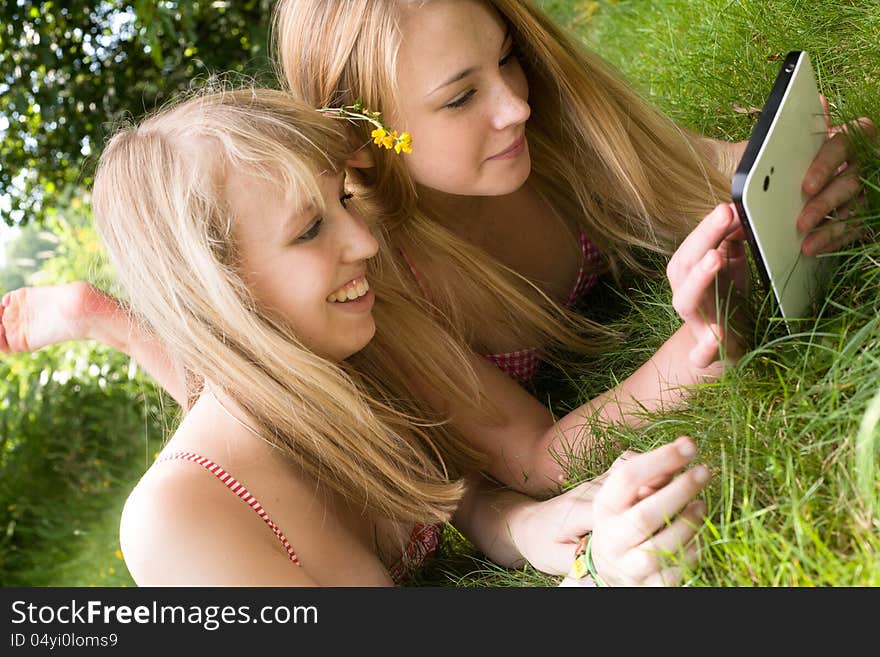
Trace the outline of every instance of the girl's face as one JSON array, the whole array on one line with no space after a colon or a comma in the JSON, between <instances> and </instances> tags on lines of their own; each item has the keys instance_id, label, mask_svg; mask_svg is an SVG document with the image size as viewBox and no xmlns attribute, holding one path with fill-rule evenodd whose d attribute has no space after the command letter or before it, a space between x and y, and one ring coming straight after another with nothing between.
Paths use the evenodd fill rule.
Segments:
<instances>
[{"instance_id":1,"label":"girl's face","mask_svg":"<svg viewBox=\"0 0 880 657\"><path fill-rule=\"evenodd\" d=\"M413 134L413 153L404 156L409 170L418 184L450 194L472 196L508 195L523 185L530 172L530 159L525 134L525 123L529 116L528 85L504 21L493 9L479 0L436 0L425 4L415 3L403 11L401 23L402 39L397 68L399 95L391 126Z\"/></svg>"},{"instance_id":2,"label":"girl's face","mask_svg":"<svg viewBox=\"0 0 880 657\"><path fill-rule=\"evenodd\" d=\"M282 198L279 192L265 181L248 175L233 173L227 179L227 197L236 218L233 231L239 251L242 276L263 308L270 314L286 321L308 349L325 358L340 361L362 349L374 335L375 326L371 311L375 298L366 281L366 261L377 253L378 245L363 219L345 206L350 195L344 191L344 175L324 174L319 179L325 210L297 203L298 199Z\"/></svg>"}]
</instances>

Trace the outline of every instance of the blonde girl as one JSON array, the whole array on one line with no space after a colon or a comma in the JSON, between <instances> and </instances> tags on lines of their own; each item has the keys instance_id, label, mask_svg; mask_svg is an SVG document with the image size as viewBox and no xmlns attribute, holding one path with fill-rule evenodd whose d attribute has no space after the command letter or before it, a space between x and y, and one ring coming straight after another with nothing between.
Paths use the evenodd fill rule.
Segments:
<instances>
[{"instance_id":1,"label":"blonde girl","mask_svg":"<svg viewBox=\"0 0 880 657\"><path fill-rule=\"evenodd\" d=\"M121 542L129 570L140 585L384 585L403 581L436 546L438 524L452 518L492 558L507 566L529 561L549 572L564 572L571 559L571 539L592 530L597 538L593 557L602 577L616 584L664 584L680 580L680 567L696 559L693 536L704 505L694 500L709 476L702 465L674 477L695 455L694 443L687 438L616 464L608 475L545 502L480 485L474 474L485 464L471 441L420 398L406 394L415 379L428 394L441 394L478 414L487 412L465 349L410 298L394 267L385 268L384 231L371 229L351 205L345 182L346 143L339 125L279 92L249 89L200 94L174 104L114 136L101 155L93 192L93 208L101 236L132 306L120 324L135 324L162 345L162 356L177 364L190 386L185 397L194 400L174 434L127 500L121 523ZM79 327L65 319L66 308L46 302L91 292L75 287L23 290L3 298L1 350L37 349L47 337L70 337ZM655 555L679 554L679 565L665 566ZM94 315L115 310L81 298ZM393 323L406 331L385 331Z\"/></svg>"},{"instance_id":2,"label":"blonde girl","mask_svg":"<svg viewBox=\"0 0 880 657\"><path fill-rule=\"evenodd\" d=\"M691 384L713 377L743 349L715 305L715 285L744 292L746 275L741 232L730 205L714 205L726 196L727 176L742 145L723 144L683 131L650 107L595 56L570 39L531 2L464 0L282 0L276 7L273 42L288 91L316 107L345 107L359 100L382 113L386 123L414 134L412 154L374 149L371 123L351 124L355 144L364 147L348 162L353 192L386 232L389 255L381 267L403 287L419 286L417 303L480 356L470 360L481 390L500 413L490 418L427 386L417 390L442 417L450 416L488 459L488 472L499 481L533 495L553 490L562 476L559 454L590 450L593 440L584 427L584 414L606 421L638 422L641 412L679 401ZM533 375L540 357L551 357L557 349L591 352L604 347L612 335L566 307L591 285L601 269L644 268L639 256L644 250L673 255L666 270L683 324L653 357L623 382L555 424L548 410L490 363L522 381ZM859 186L851 171L832 175L849 155L844 134L829 140L804 184L817 195L804 211L805 231L832 207L846 207ZM70 315L80 326L132 354L186 405L184 379L150 336L111 321L102 327L74 302ZM807 251L833 248L843 238L840 221L804 240ZM387 335L404 336L408 325L391 321Z\"/></svg>"},{"instance_id":3,"label":"blonde girl","mask_svg":"<svg viewBox=\"0 0 880 657\"><path fill-rule=\"evenodd\" d=\"M571 311L571 305L601 272L646 271L645 251L669 258L667 273L682 325L649 361L624 381L582 408L607 420L638 421L639 412L676 402L690 385L713 377L744 348L713 300L716 283L723 297L732 286L735 301L747 292L742 230L729 201L729 180L744 145L714 141L682 129L656 111L598 57L570 38L530 0L279 0L273 18L274 51L286 89L316 107L362 103L381 112L388 124L413 135L411 155L365 147L353 164L352 189L389 228L390 244L402 254L437 314L478 353L521 382L531 378L541 357L552 357L556 350L590 353L606 347L610 332ZM544 436L535 447L512 430L522 409L535 403L484 367L476 365L490 398L510 415L494 431L484 431L479 447L507 466L490 471L512 486L534 493L555 475L551 453L563 440ZM848 208L860 185L853 167L840 172L851 153L844 133L828 140L803 183L813 197L800 218L800 229L809 232L835 207ZM827 252L854 235L839 220L804 239L804 253ZM354 144L369 144L373 125L352 125ZM589 448L590 439L562 421L569 443ZM528 468L511 455L538 449ZM742 315L735 303L728 312Z\"/></svg>"}]
</instances>

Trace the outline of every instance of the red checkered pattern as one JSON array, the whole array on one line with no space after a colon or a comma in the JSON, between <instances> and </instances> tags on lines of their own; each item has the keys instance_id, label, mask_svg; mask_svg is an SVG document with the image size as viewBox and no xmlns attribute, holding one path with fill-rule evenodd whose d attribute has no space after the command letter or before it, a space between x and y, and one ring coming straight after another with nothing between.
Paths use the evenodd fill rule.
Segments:
<instances>
[{"instance_id":1,"label":"red checkered pattern","mask_svg":"<svg viewBox=\"0 0 880 657\"><path fill-rule=\"evenodd\" d=\"M496 366L511 377L522 383L526 383L532 379L539 368L541 360L538 349L526 349L509 352L496 354L484 354L484 357L490 361Z\"/></svg>"},{"instance_id":2,"label":"red checkered pattern","mask_svg":"<svg viewBox=\"0 0 880 657\"><path fill-rule=\"evenodd\" d=\"M441 525L420 523L415 525L407 545L399 561L390 568L390 573L395 583L399 584L404 582L430 558L436 553L441 532Z\"/></svg>"},{"instance_id":3,"label":"red checkered pattern","mask_svg":"<svg viewBox=\"0 0 880 657\"><path fill-rule=\"evenodd\" d=\"M594 286L599 278L599 272L602 267L602 256L595 244L581 230L579 235L582 255L580 267L575 285L566 301L566 306L570 306L579 298Z\"/></svg>"},{"instance_id":4,"label":"red checkered pattern","mask_svg":"<svg viewBox=\"0 0 880 657\"><path fill-rule=\"evenodd\" d=\"M525 349L511 352L483 355L500 369L520 383L527 383L533 379L541 363L541 357L538 349ZM566 301L566 306L569 307L596 284L599 278L598 273L601 269L602 255L594 244L581 229L579 236L582 257L577 279L575 285Z\"/></svg>"}]
</instances>

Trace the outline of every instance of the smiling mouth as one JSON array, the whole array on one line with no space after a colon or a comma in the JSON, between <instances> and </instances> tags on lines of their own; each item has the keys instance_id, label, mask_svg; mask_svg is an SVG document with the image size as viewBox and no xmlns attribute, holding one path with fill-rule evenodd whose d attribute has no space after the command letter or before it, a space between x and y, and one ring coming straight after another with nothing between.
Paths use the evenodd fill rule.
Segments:
<instances>
[{"instance_id":1,"label":"smiling mouth","mask_svg":"<svg viewBox=\"0 0 880 657\"><path fill-rule=\"evenodd\" d=\"M487 159L495 159L502 158L508 155L515 153L521 149L524 145L525 141L525 134L522 134L516 141L503 151L496 154Z\"/></svg>"},{"instance_id":2,"label":"smiling mouth","mask_svg":"<svg viewBox=\"0 0 880 657\"><path fill-rule=\"evenodd\" d=\"M332 303L342 303L354 300L364 296L368 292L370 288L366 278L362 276L347 283L328 296L326 300Z\"/></svg>"}]
</instances>

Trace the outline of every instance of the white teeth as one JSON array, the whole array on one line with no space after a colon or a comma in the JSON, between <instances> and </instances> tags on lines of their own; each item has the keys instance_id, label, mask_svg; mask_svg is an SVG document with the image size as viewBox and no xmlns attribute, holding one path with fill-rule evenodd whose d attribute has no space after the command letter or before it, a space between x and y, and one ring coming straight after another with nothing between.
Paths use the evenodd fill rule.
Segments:
<instances>
[{"instance_id":1,"label":"white teeth","mask_svg":"<svg viewBox=\"0 0 880 657\"><path fill-rule=\"evenodd\" d=\"M365 295L370 288L366 278L359 279L361 280L351 282L327 297L327 302L343 302L356 299Z\"/></svg>"}]
</instances>

